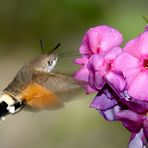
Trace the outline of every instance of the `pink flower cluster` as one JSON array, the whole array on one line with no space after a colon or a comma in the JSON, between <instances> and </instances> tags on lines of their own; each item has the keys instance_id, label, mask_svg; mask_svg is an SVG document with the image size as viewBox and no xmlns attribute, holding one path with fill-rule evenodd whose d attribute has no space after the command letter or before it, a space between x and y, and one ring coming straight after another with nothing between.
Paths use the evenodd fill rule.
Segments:
<instances>
[{"instance_id":1,"label":"pink flower cluster","mask_svg":"<svg viewBox=\"0 0 148 148\"><path fill-rule=\"evenodd\" d=\"M94 108L99 111L104 118L109 121L122 121L123 125L132 133L129 144L129 148L139 148L148 147L148 115L147 117L148 109L148 92L147 88L148 82L148 30L146 26L145 31L138 36L127 43L123 49L120 46L123 40L123 38L120 32L109 26L103 25L88 29L86 33L82 40L82 43L79 50L82 57L76 59L75 63L81 66L79 70L74 74L74 78L82 87L86 89L86 93L98 92L90 106Z\"/></svg>"}]
</instances>

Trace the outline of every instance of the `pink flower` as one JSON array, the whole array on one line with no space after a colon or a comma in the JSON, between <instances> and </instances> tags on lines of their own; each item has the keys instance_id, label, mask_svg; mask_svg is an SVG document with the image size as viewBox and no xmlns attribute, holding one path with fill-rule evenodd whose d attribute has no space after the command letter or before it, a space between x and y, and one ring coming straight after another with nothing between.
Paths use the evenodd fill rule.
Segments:
<instances>
[{"instance_id":1,"label":"pink flower","mask_svg":"<svg viewBox=\"0 0 148 148\"><path fill-rule=\"evenodd\" d=\"M119 55L115 61L115 69L121 71L123 71L122 72L126 79L127 83L126 89L128 90L128 95L138 100L148 101L148 89L147 91L148 83L148 32L145 32L141 34L141 35L134 39L128 42L124 48L124 52L120 55Z\"/></svg>"},{"instance_id":2,"label":"pink flower","mask_svg":"<svg viewBox=\"0 0 148 148\"><path fill-rule=\"evenodd\" d=\"M87 67L88 62L88 58L84 57L85 58L77 58L75 61L76 64L80 64L81 66L79 71L75 72L74 77L74 79L76 79L78 84L82 86L84 88L85 88L87 93L95 92L96 90L91 87L88 82L89 71Z\"/></svg>"},{"instance_id":3,"label":"pink flower","mask_svg":"<svg viewBox=\"0 0 148 148\"><path fill-rule=\"evenodd\" d=\"M93 28L91 28L88 30L83 38L81 46L79 50L83 57L84 56L90 56L96 53L100 54L101 53L109 50L115 47L116 47L120 46L123 40L122 35L115 29L109 26L103 25L102 26L98 26Z\"/></svg>"},{"instance_id":4,"label":"pink flower","mask_svg":"<svg viewBox=\"0 0 148 148\"><path fill-rule=\"evenodd\" d=\"M100 26L89 29L83 39L82 44L80 48L81 57L75 60L75 63L81 65L80 70L75 73L75 78L87 91L88 94L94 91L98 92L91 104L90 107L95 108L106 120L111 121L121 121L126 128L132 133L129 144L129 148L135 148L135 146L139 148L148 147L148 118L147 114L148 110L148 92L147 88L148 82L148 27L146 27L144 32L136 38L127 43L124 49L124 51L119 47L122 41L122 35L116 30L108 26Z\"/></svg>"},{"instance_id":5,"label":"pink flower","mask_svg":"<svg viewBox=\"0 0 148 148\"><path fill-rule=\"evenodd\" d=\"M88 30L83 38L81 46L79 50L80 50L81 57L75 60L75 63L81 65L80 70L75 73L74 77L80 84L82 86L86 89L87 93L93 92L96 91L96 87L91 87L93 86L89 84L90 78L89 74L90 75L91 74L89 69L88 68L88 63L91 58L94 54L104 54L115 48L116 48L121 45L123 39L121 34L115 29L109 26L103 25L102 26L98 26L90 29ZM103 82L101 77L100 82L103 87L104 84L104 80ZM98 79L97 79L98 81L100 80Z\"/></svg>"},{"instance_id":6,"label":"pink flower","mask_svg":"<svg viewBox=\"0 0 148 148\"><path fill-rule=\"evenodd\" d=\"M122 51L123 50L119 47L116 47L109 51L104 54L94 54L90 59L88 63L89 75L89 83L92 88L97 90L101 90L103 87L106 81L112 85L113 86L120 91L122 91L124 89L126 82L125 84L125 80L122 74L115 71L114 68L114 60Z\"/></svg>"}]
</instances>

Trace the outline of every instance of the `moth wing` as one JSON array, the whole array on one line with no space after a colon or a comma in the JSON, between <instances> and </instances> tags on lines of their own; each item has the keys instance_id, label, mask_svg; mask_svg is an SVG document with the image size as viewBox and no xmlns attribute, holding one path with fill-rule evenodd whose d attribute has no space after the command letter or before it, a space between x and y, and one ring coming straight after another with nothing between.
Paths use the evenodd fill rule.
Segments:
<instances>
[{"instance_id":1,"label":"moth wing","mask_svg":"<svg viewBox=\"0 0 148 148\"><path fill-rule=\"evenodd\" d=\"M40 85L35 83L33 87L31 87L35 89L35 92L39 93L37 94L39 95L33 95L37 97L33 97L28 101L27 102L27 109L37 110L42 109L57 109L63 107L65 102L68 102L72 100L77 98L77 96L81 93L81 89L79 85L74 81L72 77L65 75L52 73L46 81Z\"/></svg>"},{"instance_id":2,"label":"moth wing","mask_svg":"<svg viewBox=\"0 0 148 148\"><path fill-rule=\"evenodd\" d=\"M54 92L55 92L56 95L59 96L60 100L63 102L68 102L74 99L76 99L79 94L82 90L80 87L72 77L66 75L58 74L53 74L53 76L52 74L44 84L45 87Z\"/></svg>"}]
</instances>

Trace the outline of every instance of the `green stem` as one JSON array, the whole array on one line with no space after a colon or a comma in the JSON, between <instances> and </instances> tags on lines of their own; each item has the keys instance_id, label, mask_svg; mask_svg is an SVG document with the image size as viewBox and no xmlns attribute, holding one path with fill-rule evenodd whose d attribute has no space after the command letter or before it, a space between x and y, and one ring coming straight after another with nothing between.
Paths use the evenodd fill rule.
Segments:
<instances>
[{"instance_id":1,"label":"green stem","mask_svg":"<svg viewBox=\"0 0 148 148\"><path fill-rule=\"evenodd\" d=\"M143 17L147 24L148 24L148 20L144 15Z\"/></svg>"}]
</instances>

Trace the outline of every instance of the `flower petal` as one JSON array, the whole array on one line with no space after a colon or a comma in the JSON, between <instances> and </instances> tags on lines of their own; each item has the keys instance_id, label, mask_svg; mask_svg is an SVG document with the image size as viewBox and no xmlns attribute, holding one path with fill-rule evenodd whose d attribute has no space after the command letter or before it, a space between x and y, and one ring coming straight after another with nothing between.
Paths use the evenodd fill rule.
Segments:
<instances>
[{"instance_id":1,"label":"flower petal","mask_svg":"<svg viewBox=\"0 0 148 148\"><path fill-rule=\"evenodd\" d=\"M85 66L81 66L81 67L78 71L74 73L73 77L79 85L86 89L87 89L88 85L89 85L88 82L89 72L87 66L87 64L83 65Z\"/></svg>"},{"instance_id":2,"label":"flower petal","mask_svg":"<svg viewBox=\"0 0 148 148\"><path fill-rule=\"evenodd\" d=\"M97 95L92 102L90 106L91 107L97 109L95 110L100 110L105 111L109 109L114 107L117 103L115 99L112 100L108 98L106 94L102 93L101 95Z\"/></svg>"},{"instance_id":3,"label":"flower petal","mask_svg":"<svg viewBox=\"0 0 148 148\"><path fill-rule=\"evenodd\" d=\"M141 131L139 133L135 134L136 133L132 134L128 147L129 148L147 148L146 143L145 145L145 140L146 140L144 136L143 129L141 129Z\"/></svg>"},{"instance_id":4,"label":"flower petal","mask_svg":"<svg viewBox=\"0 0 148 148\"><path fill-rule=\"evenodd\" d=\"M87 66L89 70L89 82L91 87L97 90L98 90L102 89L105 83L102 76L104 72L103 69L104 67L103 66L104 58L103 60L103 55L100 55L96 54L92 56L89 61Z\"/></svg>"},{"instance_id":5,"label":"flower petal","mask_svg":"<svg viewBox=\"0 0 148 148\"><path fill-rule=\"evenodd\" d=\"M113 68L114 68L115 71L122 71L124 75L125 73L134 68L137 68L139 65L139 59L134 57L134 56L131 55L127 53L124 52L122 53L115 59Z\"/></svg>"},{"instance_id":6,"label":"flower petal","mask_svg":"<svg viewBox=\"0 0 148 148\"><path fill-rule=\"evenodd\" d=\"M143 116L139 115L134 112L130 110L122 110L124 111L120 111L116 113L116 119L117 119L123 122L123 125L130 131L134 133L137 132L135 133L139 132L142 127L143 121L144 120Z\"/></svg>"},{"instance_id":7,"label":"flower petal","mask_svg":"<svg viewBox=\"0 0 148 148\"><path fill-rule=\"evenodd\" d=\"M148 116L144 121L143 125L144 127L144 134L147 140L148 143Z\"/></svg>"},{"instance_id":8,"label":"flower petal","mask_svg":"<svg viewBox=\"0 0 148 148\"><path fill-rule=\"evenodd\" d=\"M139 36L138 49L139 54L140 52L140 57L145 58L145 57L148 58L148 49L147 51L148 47L148 32L145 32L143 33Z\"/></svg>"},{"instance_id":9,"label":"flower petal","mask_svg":"<svg viewBox=\"0 0 148 148\"><path fill-rule=\"evenodd\" d=\"M128 108L136 113L141 114L146 114L148 111L148 102L140 100L139 100L132 98L132 100L127 100L129 101L126 100L124 101L125 103L128 107Z\"/></svg>"},{"instance_id":10,"label":"flower petal","mask_svg":"<svg viewBox=\"0 0 148 148\"><path fill-rule=\"evenodd\" d=\"M114 60L120 53L121 55L122 49L123 48L118 47L114 47L113 49L108 51L105 56L105 59L108 60Z\"/></svg>"},{"instance_id":11,"label":"flower petal","mask_svg":"<svg viewBox=\"0 0 148 148\"><path fill-rule=\"evenodd\" d=\"M148 49L147 51L148 47L148 32L145 32L141 34L136 38L128 42L124 48L124 52L125 51L134 56L138 58L148 57Z\"/></svg>"},{"instance_id":12,"label":"flower petal","mask_svg":"<svg viewBox=\"0 0 148 148\"><path fill-rule=\"evenodd\" d=\"M124 88L126 84L126 82L123 76L123 75L113 72L108 72L105 76L105 77L110 84L115 88L120 91L122 91Z\"/></svg>"},{"instance_id":13,"label":"flower petal","mask_svg":"<svg viewBox=\"0 0 148 148\"><path fill-rule=\"evenodd\" d=\"M100 114L108 121L115 121L116 119L116 113L120 110L120 106L117 105L112 108L106 111L100 111Z\"/></svg>"},{"instance_id":14,"label":"flower petal","mask_svg":"<svg viewBox=\"0 0 148 148\"><path fill-rule=\"evenodd\" d=\"M147 89L148 81L148 72L146 71L141 71L131 84L129 87L128 92L128 94L134 98L139 100L143 100L148 101L148 93Z\"/></svg>"},{"instance_id":15,"label":"flower petal","mask_svg":"<svg viewBox=\"0 0 148 148\"><path fill-rule=\"evenodd\" d=\"M80 53L80 54L88 56L91 55L91 51L88 46L87 43L88 45L87 40L86 42L84 38L83 40L84 40L82 44L79 49ZM85 43L84 44L84 42L85 42Z\"/></svg>"},{"instance_id":16,"label":"flower petal","mask_svg":"<svg viewBox=\"0 0 148 148\"><path fill-rule=\"evenodd\" d=\"M141 71L140 67L135 67L137 68L133 68L128 71L125 73L124 73L126 78L127 84L126 88L128 89L131 84L135 79L140 72Z\"/></svg>"},{"instance_id":17,"label":"flower petal","mask_svg":"<svg viewBox=\"0 0 148 148\"><path fill-rule=\"evenodd\" d=\"M86 65L85 65L81 67L80 70L77 71L74 75L74 79L80 81L88 82L88 78L89 72Z\"/></svg>"},{"instance_id":18,"label":"flower petal","mask_svg":"<svg viewBox=\"0 0 148 148\"><path fill-rule=\"evenodd\" d=\"M97 90L92 88L88 83L85 87L86 89L86 94L91 94L89 93L97 92Z\"/></svg>"},{"instance_id":19,"label":"flower petal","mask_svg":"<svg viewBox=\"0 0 148 148\"><path fill-rule=\"evenodd\" d=\"M118 46L122 43L123 39L121 34L115 29L109 26L103 25L101 26L99 26L89 29L83 39L82 45L83 44L87 45L87 49L91 50L93 54L98 53L110 50L111 49L116 46Z\"/></svg>"},{"instance_id":20,"label":"flower petal","mask_svg":"<svg viewBox=\"0 0 148 148\"><path fill-rule=\"evenodd\" d=\"M92 88L97 90L101 90L103 87L105 83L104 79L101 77L100 76L98 72L94 72L90 71L89 76L89 83Z\"/></svg>"},{"instance_id":21,"label":"flower petal","mask_svg":"<svg viewBox=\"0 0 148 148\"><path fill-rule=\"evenodd\" d=\"M123 50L132 56L136 57L134 58L139 58L140 56L140 55L138 51L139 46L138 48L139 37L136 38L131 40L127 43L123 49Z\"/></svg>"},{"instance_id":22,"label":"flower petal","mask_svg":"<svg viewBox=\"0 0 148 148\"><path fill-rule=\"evenodd\" d=\"M89 72L87 66L87 62L86 58L80 58L76 59L76 62L80 64L81 62L81 65L84 61L86 63L82 66L81 67L78 71L74 73L73 77L80 86L86 89L86 93L88 94L96 91L96 89L94 89L90 86L88 82L89 80Z\"/></svg>"},{"instance_id":23,"label":"flower petal","mask_svg":"<svg viewBox=\"0 0 148 148\"><path fill-rule=\"evenodd\" d=\"M138 58L134 58L136 57L130 55L130 54L124 52L122 53L115 59L113 69L115 71L121 71L126 78L127 82L127 89L129 86L133 81L141 70L140 66L141 64Z\"/></svg>"},{"instance_id":24,"label":"flower petal","mask_svg":"<svg viewBox=\"0 0 148 148\"><path fill-rule=\"evenodd\" d=\"M80 58L76 58L74 62L76 64L84 65L84 64L88 63L88 58L82 57Z\"/></svg>"},{"instance_id":25,"label":"flower petal","mask_svg":"<svg viewBox=\"0 0 148 148\"><path fill-rule=\"evenodd\" d=\"M95 55L91 56L91 58L90 58L87 66L90 71L98 71L104 67L104 54L93 54ZM100 75L102 73L101 71Z\"/></svg>"}]
</instances>

